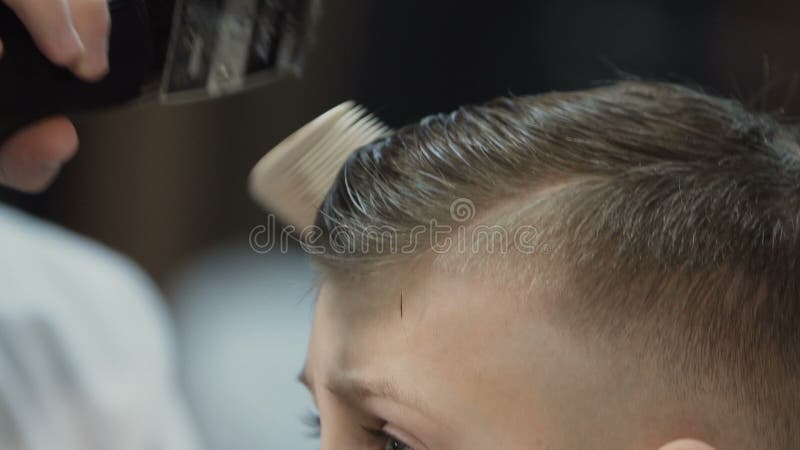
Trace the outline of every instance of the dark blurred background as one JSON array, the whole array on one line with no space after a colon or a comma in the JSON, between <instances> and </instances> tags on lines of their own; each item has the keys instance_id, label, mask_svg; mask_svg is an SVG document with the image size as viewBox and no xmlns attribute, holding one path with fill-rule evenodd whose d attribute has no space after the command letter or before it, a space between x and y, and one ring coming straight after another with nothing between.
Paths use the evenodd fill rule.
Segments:
<instances>
[{"instance_id":1,"label":"dark blurred background","mask_svg":"<svg viewBox=\"0 0 800 450\"><path fill-rule=\"evenodd\" d=\"M161 283L185 262L222 242L246 243L250 228L265 222L265 215L246 195L246 177L253 164L278 141L321 112L345 99L355 99L395 127L431 113L450 110L465 102L479 102L495 96L581 88L628 73L647 78L684 82L702 86L713 92L738 97L763 108L784 108L789 115L797 111L798 101L791 91L800 63L800 3L795 1L648 1L546 0L477 2L448 0L327 0L308 55L304 75L226 99L179 107L146 106L113 111L80 121L81 150L49 191L36 197L4 192L4 198L35 214L92 237L132 257Z\"/></svg>"}]
</instances>

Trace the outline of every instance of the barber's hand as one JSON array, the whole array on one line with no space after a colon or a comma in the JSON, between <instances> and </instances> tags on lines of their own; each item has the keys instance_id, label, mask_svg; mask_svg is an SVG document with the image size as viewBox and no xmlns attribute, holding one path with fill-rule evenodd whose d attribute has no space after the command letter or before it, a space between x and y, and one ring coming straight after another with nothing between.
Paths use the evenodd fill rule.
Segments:
<instances>
[{"instance_id":1,"label":"barber's hand","mask_svg":"<svg viewBox=\"0 0 800 450\"><path fill-rule=\"evenodd\" d=\"M110 28L110 17L107 0L2 0L11 8L25 25L42 53L54 63L69 69L82 79L93 82L100 79L108 72L108 39ZM0 144L0 184L31 192L41 191L49 185L58 173L60 166L71 158L77 150L78 141L74 126L64 117L50 117L28 126ZM2 30L0 30L0 58L2 54Z\"/></svg>"}]
</instances>

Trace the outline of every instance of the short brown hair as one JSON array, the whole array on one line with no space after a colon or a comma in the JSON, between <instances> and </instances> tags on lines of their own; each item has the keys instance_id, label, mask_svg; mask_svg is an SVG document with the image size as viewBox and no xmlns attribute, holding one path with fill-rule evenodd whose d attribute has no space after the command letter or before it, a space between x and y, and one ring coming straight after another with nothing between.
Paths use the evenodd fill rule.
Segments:
<instances>
[{"instance_id":1,"label":"short brown hair","mask_svg":"<svg viewBox=\"0 0 800 450\"><path fill-rule=\"evenodd\" d=\"M515 208L494 214L500 218L515 214L514 224L535 223L540 243L546 242L553 262L570 274L576 301L565 301L565 316L580 328L603 336L643 342L644 352L671 370L683 396L711 392L750 407L754 433L769 437L768 448L800 448L800 149L797 129L768 115L749 111L740 103L674 84L627 81L583 91L499 99L430 117L359 149L348 161L320 209L317 222L321 232L316 241L329 247L316 260L331 272L358 271L398 257L376 251L376 245L360 245L359 240L375 240L379 234L362 231L390 227L396 240L412 239L412 228L434 221L455 224L450 208L456 199L467 199L480 211L498 211L498 205L510 202ZM526 200L526 195L558 183L563 186ZM336 242L348 244L346 253L330 247ZM526 270L523 264L508 270Z\"/></svg>"}]
</instances>

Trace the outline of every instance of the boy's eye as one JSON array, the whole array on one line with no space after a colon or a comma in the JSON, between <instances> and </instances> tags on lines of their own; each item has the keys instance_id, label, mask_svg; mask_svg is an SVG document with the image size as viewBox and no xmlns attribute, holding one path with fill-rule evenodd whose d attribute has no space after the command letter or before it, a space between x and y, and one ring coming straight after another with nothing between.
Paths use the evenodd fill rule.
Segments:
<instances>
[{"instance_id":1,"label":"boy's eye","mask_svg":"<svg viewBox=\"0 0 800 450\"><path fill-rule=\"evenodd\" d=\"M387 434L387 439L386 444L383 450L413 450L408 446L401 441L388 435Z\"/></svg>"},{"instance_id":2,"label":"boy's eye","mask_svg":"<svg viewBox=\"0 0 800 450\"><path fill-rule=\"evenodd\" d=\"M368 433L378 439L382 444L382 448L379 450L414 450L413 448L381 429L372 429L366 427L362 428ZM319 438L321 434L321 420L319 415L315 413L310 413L303 418L303 423L309 427L309 435L313 437Z\"/></svg>"},{"instance_id":3,"label":"boy's eye","mask_svg":"<svg viewBox=\"0 0 800 450\"><path fill-rule=\"evenodd\" d=\"M385 431L381 429L372 429L364 428L368 433L374 436L379 439L383 446L382 446L381 450L415 450L406 444Z\"/></svg>"}]
</instances>

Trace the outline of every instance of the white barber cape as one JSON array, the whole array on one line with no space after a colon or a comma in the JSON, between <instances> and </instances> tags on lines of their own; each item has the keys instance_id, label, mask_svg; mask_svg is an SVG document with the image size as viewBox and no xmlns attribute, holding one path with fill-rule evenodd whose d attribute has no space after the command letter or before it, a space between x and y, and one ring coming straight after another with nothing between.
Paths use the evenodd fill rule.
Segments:
<instances>
[{"instance_id":1,"label":"white barber cape","mask_svg":"<svg viewBox=\"0 0 800 450\"><path fill-rule=\"evenodd\" d=\"M157 292L145 276L126 260L97 244L4 206L0 206L0 450L194 450L198 449L175 378L169 328Z\"/></svg>"}]
</instances>

